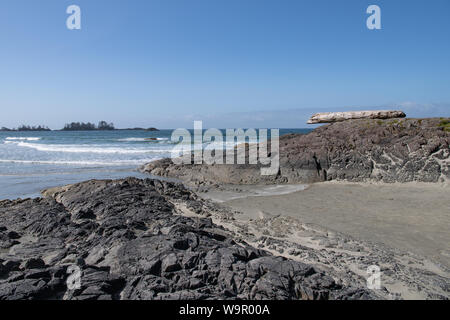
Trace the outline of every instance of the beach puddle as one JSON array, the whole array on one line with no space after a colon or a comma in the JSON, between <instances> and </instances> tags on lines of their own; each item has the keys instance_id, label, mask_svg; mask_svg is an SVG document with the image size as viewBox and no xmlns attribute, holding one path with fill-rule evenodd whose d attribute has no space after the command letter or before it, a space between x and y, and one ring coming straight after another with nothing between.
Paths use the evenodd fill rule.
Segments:
<instances>
[{"instance_id":1,"label":"beach puddle","mask_svg":"<svg viewBox=\"0 0 450 320\"><path fill-rule=\"evenodd\" d=\"M200 193L203 198L222 203L227 201L251 197L259 197L272 196L283 195L305 190L309 185L305 184L297 184L293 185L223 185L220 190L211 190L206 193Z\"/></svg>"}]
</instances>

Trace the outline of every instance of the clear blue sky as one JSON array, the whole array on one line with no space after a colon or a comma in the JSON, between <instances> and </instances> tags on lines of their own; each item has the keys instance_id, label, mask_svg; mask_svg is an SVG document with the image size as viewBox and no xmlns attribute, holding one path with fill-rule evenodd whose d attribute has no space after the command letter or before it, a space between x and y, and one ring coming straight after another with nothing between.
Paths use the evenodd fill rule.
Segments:
<instances>
[{"instance_id":1,"label":"clear blue sky","mask_svg":"<svg viewBox=\"0 0 450 320\"><path fill-rule=\"evenodd\" d=\"M411 116L450 116L450 0L419 1L311 0L108 0L1 0L0 5L0 125L13 127L22 124L45 124L58 129L67 121L113 121L117 127L140 126L156 126L161 128L192 127L192 120L204 120L207 127L305 127L305 120L312 112L321 111L386 107L396 106L404 109ZM382 12L382 30L371 31L366 28L366 8L371 4L380 5ZM72 4L80 5L82 12L82 30L71 31L66 28L66 8Z\"/></svg>"}]
</instances>

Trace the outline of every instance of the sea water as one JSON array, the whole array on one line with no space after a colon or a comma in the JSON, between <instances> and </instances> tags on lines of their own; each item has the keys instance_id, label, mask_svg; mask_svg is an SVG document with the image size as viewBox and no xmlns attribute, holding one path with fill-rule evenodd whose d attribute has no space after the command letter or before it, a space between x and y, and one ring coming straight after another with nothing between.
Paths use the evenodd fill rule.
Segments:
<instances>
[{"instance_id":1,"label":"sea water","mask_svg":"<svg viewBox=\"0 0 450 320\"><path fill-rule=\"evenodd\" d=\"M141 178L151 177L139 172L137 168L149 162L171 156L171 152L175 142L171 141L172 130L149 131L139 130L115 130L113 131L61 131L39 132L0 132L0 199L11 199L33 197L38 197L42 189L74 183L92 179L117 179L131 176ZM281 129L279 134L294 133L307 133L306 129Z\"/></svg>"}]
</instances>

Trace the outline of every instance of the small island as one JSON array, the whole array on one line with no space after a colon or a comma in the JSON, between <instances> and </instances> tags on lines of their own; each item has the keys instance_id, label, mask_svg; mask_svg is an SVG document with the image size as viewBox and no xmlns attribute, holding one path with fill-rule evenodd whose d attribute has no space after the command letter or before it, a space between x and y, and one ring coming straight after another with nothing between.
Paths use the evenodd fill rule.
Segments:
<instances>
[{"instance_id":1,"label":"small island","mask_svg":"<svg viewBox=\"0 0 450 320\"><path fill-rule=\"evenodd\" d=\"M77 122L73 122L69 124L66 124L62 130L60 131L84 131L105 130L115 130L114 124L112 123L108 123L105 121L100 121L97 126L95 124L88 122L89 123Z\"/></svg>"},{"instance_id":2,"label":"small island","mask_svg":"<svg viewBox=\"0 0 450 320\"><path fill-rule=\"evenodd\" d=\"M12 132L16 132L37 131L52 131L47 126L43 126L39 125L40 126L29 126L23 125L19 127L11 129L5 127L1 127L0 131Z\"/></svg>"},{"instance_id":3,"label":"small island","mask_svg":"<svg viewBox=\"0 0 450 320\"><path fill-rule=\"evenodd\" d=\"M159 129L152 127L148 128L144 128L136 127L137 128L133 128L117 129L114 130L120 130L137 131L160 131Z\"/></svg>"}]
</instances>

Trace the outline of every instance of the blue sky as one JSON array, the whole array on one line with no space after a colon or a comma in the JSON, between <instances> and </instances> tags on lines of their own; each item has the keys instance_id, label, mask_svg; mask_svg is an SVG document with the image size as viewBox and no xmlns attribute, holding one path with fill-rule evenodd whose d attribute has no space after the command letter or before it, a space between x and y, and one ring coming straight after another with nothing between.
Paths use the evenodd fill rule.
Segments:
<instances>
[{"instance_id":1,"label":"blue sky","mask_svg":"<svg viewBox=\"0 0 450 320\"><path fill-rule=\"evenodd\" d=\"M23 124L45 124L57 129L70 121L113 121L117 127L152 126L163 128L192 127L192 120L204 120L204 127L306 127L305 121L314 112L398 107L404 109L409 116L450 116L450 0L419 1L338 0L131 0L127 1L85 0L1 0L0 8L0 126L14 127ZM382 13L382 30L367 30L366 25L366 8L373 3L379 5ZM82 13L82 30L66 29L66 8L73 4L80 5Z\"/></svg>"}]
</instances>

